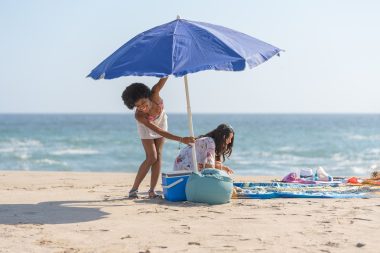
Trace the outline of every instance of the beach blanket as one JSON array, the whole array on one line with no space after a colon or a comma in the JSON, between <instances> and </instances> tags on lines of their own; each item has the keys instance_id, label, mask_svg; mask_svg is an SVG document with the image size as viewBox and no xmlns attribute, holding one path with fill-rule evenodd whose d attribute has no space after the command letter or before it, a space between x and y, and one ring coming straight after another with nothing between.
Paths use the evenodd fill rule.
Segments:
<instances>
[{"instance_id":1,"label":"beach blanket","mask_svg":"<svg viewBox=\"0 0 380 253\"><path fill-rule=\"evenodd\" d=\"M232 198L247 199L259 199L282 198L363 198L378 197L380 196L373 193L380 192L380 187L376 186L371 186L357 185L353 186L340 183L334 184L308 184L286 183L275 182L269 183L255 183L249 182L247 183L237 182L233 184L236 188L236 193Z\"/></svg>"}]
</instances>

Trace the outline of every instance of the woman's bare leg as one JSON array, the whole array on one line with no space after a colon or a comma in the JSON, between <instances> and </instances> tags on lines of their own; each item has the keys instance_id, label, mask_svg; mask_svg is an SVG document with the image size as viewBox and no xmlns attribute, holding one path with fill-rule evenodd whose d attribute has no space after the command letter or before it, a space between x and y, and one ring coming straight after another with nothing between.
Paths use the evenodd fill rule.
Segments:
<instances>
[{"instance_id":1,"label":"woman's bare leg","mask_svg":"<svg viewBox=\"0 0 380 253\"><path fill-rule=\"evenodd\" d=\"M157 184L161 169L162 159L162 151L165 140L165 138L159 138L154 140L155 145L156 149L157 158L156 162L152 165L151 170L151 177L150 192L152 192L154 196L154 190Z\"/></svg>"},{"instance_id":2,"label":"woman's bare leg","mask_svg":"<svg viewBox=\"0 0 380 253\"><path fill-rule=\"evenodd\" d=\"M145 177L152 165L156 163L157 159L157 155L155 142L154 139L141 139L146 154L146 158L142 163L140 166L137 174L131 191L136 190L138 189L141 183Z\"/></svg>"}]
</instances>

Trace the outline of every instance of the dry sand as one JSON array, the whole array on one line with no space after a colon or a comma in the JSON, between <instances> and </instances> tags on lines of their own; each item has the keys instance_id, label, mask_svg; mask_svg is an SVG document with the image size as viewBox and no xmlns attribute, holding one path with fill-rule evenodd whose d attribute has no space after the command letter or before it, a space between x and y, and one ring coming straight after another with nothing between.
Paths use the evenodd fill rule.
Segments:
<instances>
[{"instance_id":1,"label":"dry sand","mask_svg":"<svg viewBox=\"0 0 380 253\"><path fill-rule=\"evenodd\" d=\"M0 252L182 252L365 252L380 252L379 240L380 232L380 199L283 199L261 200L232 200L229 204L213 206L186 202L174 203L163 200L153 200L145 199L129 200L125 198L134 178L134 174L120 173L35 172L16 172L0 171ZM236 177L237 180L254 181L269 179L261 177ZM148 189L149 177L142 185L141 190L143 194Z\"/></svg>"}]
</instances>

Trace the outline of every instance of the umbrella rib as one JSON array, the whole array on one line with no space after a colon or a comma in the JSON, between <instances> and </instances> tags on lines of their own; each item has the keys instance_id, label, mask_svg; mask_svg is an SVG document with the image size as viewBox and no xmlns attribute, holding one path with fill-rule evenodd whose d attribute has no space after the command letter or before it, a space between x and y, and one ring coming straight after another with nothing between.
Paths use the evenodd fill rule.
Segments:
<instances>
[{"instance_id":1,"label":"umbrella rib","mask_svg":"<svg viewBox=\"0 0 380 253\"><path fill-rule=\"evenodd\" d=\"M174 68L174 60L175 46L174 39L175 41L176 32L178 25L178 24L180 21L179 19L176 23L173 33L172 48L172 60L171 58L172 62L171 67L172 67L171 71L173 74Z\"/></svg>"}]
</instances>

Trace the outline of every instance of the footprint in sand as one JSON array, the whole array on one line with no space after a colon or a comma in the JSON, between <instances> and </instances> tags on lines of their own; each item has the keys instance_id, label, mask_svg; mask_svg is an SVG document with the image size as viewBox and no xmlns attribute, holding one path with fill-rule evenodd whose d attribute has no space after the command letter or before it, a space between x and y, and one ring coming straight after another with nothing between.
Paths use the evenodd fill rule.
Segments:
<instances>
[{"instance_id":1,"label":"footprint in sand","mask_svg":"<svg viewBox=\"0 0 380 253\"><path fill-rule=\"evenodd\" d=\"M362 218L352 218L355 220L367 221L371 221L373 220Z\"/></svg>"},{"instance_id":2,"label":"footprint in sand","mask_svg":"<svg viewBox=\"0 0 380 253\"><path fill-rule=\"evenodd\" d=\"M49 245L53 244L53 242L49 240L45 239L40 239L42 240L38 240L37 243L37 244L42 245Z\"/></svg>"},{"instance_id":3,"label":"footprint in sand","mask_svg":"<svg viewBox=\"0 0 380 253\"><path fill-rule=\"evenodd\" d=\"M236 248L235 246L227 245L222 246L225 248L229 248L230 250L234 250L235 252Z\"/></svg>"},{"instance_id":4,"label":"footprint in sand","mask_svg":"<svg viewBox=\"0 0 380 253\"><path fill-rule=\"evenodd\" d=\"M68 248L70 249L66 249L62 252L65 253L76 253L81 251L78 249L72 248Z\"/></svg>"},{"instance_id":5,"label":"footprint in sand","mask_svg":"<svg viewBox=\"0 0 380 253\"><path fill-rule=\"evenodd\" d=\"M239 219L244 220L253 220L258 218L252 217L234 217L230 219L238 219L241 220Z\"/></svg>"},{"instance_id":6,"label":"footprint in sand","mask_svg":"<svg viewBox=\"0 0 380 253\"><path fill-rule=\"evenodd\" d=\"M199 217L204 218L215 219L213 218L208 216L202 215Z\"/></svg>"},{"instance_id":7,"label":"footprint in sand","mask_svg":"<svg viewBox=\"0 0 380 253\"><path fill-rule=\"evenodd\" d=\"M169 247L166 246L155 246L158 248L165 249Z\"/></svg>"},{"instance_id":8,"label":"footprint in sand","mask_svg":"<svg viewBox=\"0 0 380 253\"><path fill-rule=\"evenodd\" d=\"M174 209L165 207L166 208L162 208L165 210L172 211L179 211L179 209Z\"/></svg>"},{"instance_id":9,"label":"footprint in sand","mask_svg":"<svg viewBox=\"0 0 380 253\"><path fill-rule=\"evenodd\" d=\"M215 213L220 214L224 214L224 212L217 211L211 210L207 210L207 212Z\"/></svg>"},{"instance_id":10,"label":"footprint in sand","mask_svg":"<svg viewBox=\"0 0 380 253\"><path fill-rule=\"evenodd\" d=\"M335 248L339 247L339 243L337 243L329 241L330 242L328 242L324 245L332 247L337 247Z\"/></svg>"},{"instance_id":11,"label":"footprint in sand","mask_svg":"<svg viewBox=\"0 0 380 253\"><path fill-rule=\"evenodd\" d=\"M111 230L106 229L83 229L78 231L83 232L107 232Z\"/></svg>"}]
</instances>

